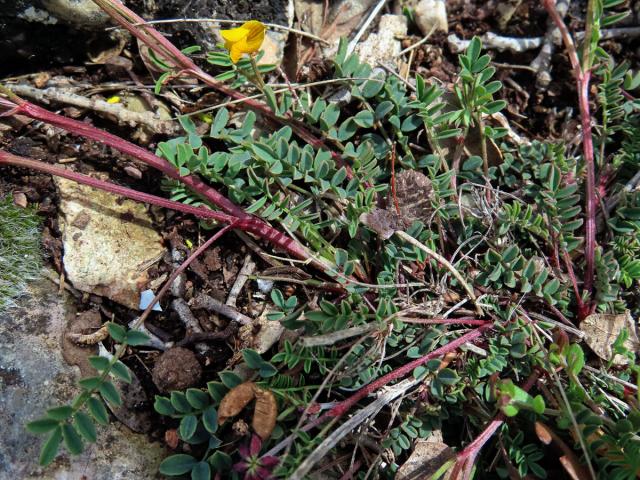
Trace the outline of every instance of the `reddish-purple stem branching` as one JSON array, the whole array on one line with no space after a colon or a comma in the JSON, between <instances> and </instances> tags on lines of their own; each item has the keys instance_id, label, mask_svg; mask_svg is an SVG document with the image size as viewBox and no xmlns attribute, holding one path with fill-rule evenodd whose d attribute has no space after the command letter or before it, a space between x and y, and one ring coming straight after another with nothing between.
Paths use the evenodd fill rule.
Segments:
<instances>
[{"instance_id":1,"label":"reddish-purple stem branching","mask_svg":"<svg viewBox=\"0 0 640 480\"><path fill-rule=\"evenodd\" d=\"M412 361L394 370L365 386L349 397L336 405L319 418L318 423L322 423L327 419L340 417L350 410L355 404L389 383L402 378L412 372L415 368L420 366L433 359L441 357L467 343L475 341L483 335L483 333L492 327L492 322L484 322L484 324L426 355Z\"/></svg>"},{"instance_id":2,"label":"reddish-purple stem branching","mask_svg":"<svg viewBox=\"0 0 640 480\"><path fill-rule=\"evenodd\" d=\"M213 188L194 175L181 176L176 168L167 161L143 148L138 146L110 133L83 122L62 116L24 100L18 100L10 101L0 97L0 107L4 107L10 110L11 114L21 114L61 128L71 133L97 141L128 155L160 171L169 177L178 180L190 189L225 212L239 218L248 218L249 216L243 209L236 205Z\"/></svg>"},{"instance_id":3,"label":"reddish-purple stem branching","mask_svg":"<svg viewBox=\"0 0 640 480\"><path fill-rule=\"evenodd\" d=\"M456 462L449 476L450 480L467 480L471 478L471 473L476 459L482 448L504 422L505 416L501 411L470 444L457 454L456 458ZM539 376L538 372L534 371L528 378L521 388L527 392L531 389L536 382Z\"/></svg>"},{"instance_id":4,"label":"reddish-purple stem branching","mask_svg":"<svg viewBox=\"0 0 640 480\"><path fill-rule=\"evenodd\" d=\"M583 154L586 168L585 247L585 267L583 288L585 292L591 296L594 281L595 265L596 232L596 217L597 201L595 183L595 163L592 132L592 121L589 103L589 87L591 72L588 68L581 67L576 47L565 23L557 10L555 0L542 0L548 13L559 30L569 58L571 63L577 87L583 137ZM591 309L590 305L582 304L579 308L579 319L584 318ZM586 19L589 26L590 19ZM586 38L587 43L590 38ZM587 66L588 62L583 63Z\"/></svg>"}]
</instances>

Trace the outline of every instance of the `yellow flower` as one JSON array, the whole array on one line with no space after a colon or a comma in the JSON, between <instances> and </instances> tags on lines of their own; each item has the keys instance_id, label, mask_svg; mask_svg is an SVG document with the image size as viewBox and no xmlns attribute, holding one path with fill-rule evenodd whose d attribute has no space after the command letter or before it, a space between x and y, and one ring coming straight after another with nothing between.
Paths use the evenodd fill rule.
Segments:
<instances>
[{"instance_id":1,"label":"yellow flower","mask_svg":"<svg viewBox=\"0 0 640 480\"><path fill-rule=\"evenodd\" d=\"M251 54L256 53L260 48L263 42L266 28L264 24L255 20L251 20L236 28L221 31L221 35L225 41L225 47L230 53L231 60L236 63L244 53Z\"/></svg>"}]
</instances>

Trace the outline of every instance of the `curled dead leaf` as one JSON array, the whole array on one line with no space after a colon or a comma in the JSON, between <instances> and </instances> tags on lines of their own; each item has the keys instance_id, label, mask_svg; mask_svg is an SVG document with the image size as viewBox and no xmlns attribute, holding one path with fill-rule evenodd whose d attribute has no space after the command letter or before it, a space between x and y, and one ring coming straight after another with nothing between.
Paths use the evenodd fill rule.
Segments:
<instances>
[{"instance_id":1,"label":"curled dead leaf","mask_svg":"<svg viewBox=\"0 0 640 480\"><path fill-rule=\"evenodd\" d=\"M563 439L556 434L553 430L542 422L539 421L535 423L535 431L540 441L546 445L552 444L564 454L558 458L560 462L567 473L573 480L579 480L585 478L589 478L589 474L582 465L572 449L565 443Z\"/></svg>"},{"instance_id":2,"label":"curled dead leaf","mask_svg":"<svg viewBox=\"0 0 640 480\"><path fill-rule=\"evenodd\" d=\"M543 444L548 445L552 442L553 438L552 433L547 426L540 422L535 422L535 431L539 439Z\"/></svg>"},{"instance_id":3,"label":"curled dead leaf","mask_svg":"<svg viewBox=\"0 0 640 480\"><path fill-rule=\"evenodd\" d=\"M256 434L264 440L268 439L275 428L278 411L276 399L272 392L259 388L252 382L245 382L233 388L223 397L218 410L218 423L222 424L229 418L233 417L239 414L252 400L256 400L253 414L252 427Z\"/></svg>"},{"instance_id":4,"label":"curled dead leaf","mask_svg":"<svg viewBox=\"0 0 640 480\"><path fill-rule=\"evenodd\" d=\"M220 425L228 418L236 416L255 398L255 384L252 382L245 382L231 389L223 398L218 409L218 421Z\"/></svg>"},{"instance_id":5,"label":"curled dead leaf","mask_svg":"<svg viewBox=\"0 0 640 480\"><path fill-rule=\"evenodd\" d=\"M580 329L585 335L585 341L595 354L604 360L608 361L613 358L614 365L624 365L628 363L628 359L620 354L614 356L612 349L613 344L625 327L629 333L629 338L625 341L624 346L631 351L636 351L640 344L633 319L629 310L622 314L593 314L584 319L580 325Z\"/></svg>"},{"instance_id":6,"label":"curled dead leaf","mask_svg":"<svg viewBox=\"0 0 640 480\"><path fill-rule=\"evenodd\" d=\"M252 422L252 426L257 435L261 437L264 440L268 439L275 428L278 411L277 410L277 403L275 397L272 392L258 388L255 389L256 399L256 403Z\"/></svg>"}]
</instances>

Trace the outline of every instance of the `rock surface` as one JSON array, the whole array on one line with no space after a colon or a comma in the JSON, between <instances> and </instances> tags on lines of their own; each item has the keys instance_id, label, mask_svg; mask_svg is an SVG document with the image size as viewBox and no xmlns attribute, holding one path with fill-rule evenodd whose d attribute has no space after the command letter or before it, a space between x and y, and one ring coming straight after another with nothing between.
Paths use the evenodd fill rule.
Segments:
<instances>
[{"instance_id":1,"label":"rock surface","mask_svg":"<svg viewBox=\"0 0 640 480\"><path fill-rule=\"evenodd\" d=\"M379 66L380 64L395 63L395 57L401 50L401 42L395 37L401 37L407 35L407 18L403 15L382 15L380 21L377 33L370 34L366 40L358 45L356 50L360 57L361 61L368 63L373 67Z\"/></svg>"},{"instance_id":2,"label":"rock surface","mask_svg":"<svg viewBox=\"0 0 640 480\"><path fill-rule=\"evenodd\" d=\"M151 226L151 220L144 205L64 179L55 178L60 194L60 222L64 252L63 261L67 278L78 290L106 297L130 308L137 310L141 288L148 280L147 270L163 256L165 250L161 243L161 237Z\"/></svg>"},{"instance_id":3,"label":"rock surface","mask_svg":"<svg viewBox=\"0 0 640 480\"><path fill-rule=\"evenodd\" d=\"M448 26L446 4L445 0L420 0L415 8L415 19L416 23L424 35L439 31L448 32Z\"/></svg>"},{"instance_id":4,"label":"rock surface","mask_svg":"<svg viewBox=\"0 0 640 480\"><path fill-rule=\"evenodd\" d=\"M27 480L74 480L85 478L96 480L148 480L158 478L158 465L167 454L159 444L150 442L147 436L132 433L120 424L114 423L98 429L98 443L88 446L83 454L71 458L65 451L47 468L38 467L37 460L43 439L25 432L24 424L42 415L46 408L71 401L77 393L76 382L80 378L78 368L67 365L62 357L61 342L68 321L75 316L75 311L66 294L59 295L57 287L46 279L31 285L31 297L23 299L16 311L0 316L0 445L0 478Z\"/></svg>"}]
</instances>

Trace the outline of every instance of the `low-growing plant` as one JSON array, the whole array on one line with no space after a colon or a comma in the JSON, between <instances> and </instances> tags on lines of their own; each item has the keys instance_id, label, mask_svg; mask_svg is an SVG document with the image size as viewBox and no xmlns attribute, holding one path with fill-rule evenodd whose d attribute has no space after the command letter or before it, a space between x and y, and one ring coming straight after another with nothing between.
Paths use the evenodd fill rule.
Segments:
<instances>
[{"instance_id":1,"label":"low-growing plant","mask_svg":"<svg viewBox=\"0 0 640 480\"><path fill-rule=\"evenodd\" d=\"M582 154L550 140L515 144L506 128L493 119L506 105L496 71L477 37L459 57L460 73L450 91L437 82L417 75L412 84L363 63L341 41L328 82L348 91L351 100L341 105L315 88L275 90L259 82L256 87L266 103L249 103L249 113L219 105L204 134L197 116L181 116L184 135L159 143L156 156L25 104L12 103L18 111L71 129L137 156L166 173L170 201L122 189L117 192L247 230L318 269L286 268L277 274L256 274L256 279L275 283L268 318L290 330L280 346L262 354L246 348L241 357L252 372L247 380L225 370L203 387L156 397L154 407L177 430L181 447L161 465L162 474L196 478L255 478L256 473L300 480L321 462L342 476L349 470L358 478L393 478L419 441L438 431L457 454L437 471L457 479L486 476L548 478L564 467L597 478L636 478L639 467L638 368L628 342L632 332L622 330L611 350L628 361L614 368L613 358L589 367L579 324L595 312L640 314L638 284L640 277L640 196L636 190L640 159L640 103L623 88L637 88L639 80L624 64L618 65L597 45L601 28L621 18L617 0L590 0L582 58L550 0L544 3L561 30L576 76L583 129ZM211 65L221 69L216 80L186 56L149 28L135 29L136 15L110 0L97 2L154 50L166 71L157 88L175 76L190 74L238 100L241 95L220 80L250 88L256 62L233 63L224 51L206 53ZM97 394L115 401L108 375L127 376L116 357L93 361L102 375L83 382L84 393L70 406L55 409L30 429L53 431L43 451L43 461L50 461L62 440L72 453L79 451L80 437L96 439L81 407L99 402ZM269 433L244 421L266 407L277 414ZM226 395L244 395L240 408L220 417ZM0 161L62 174L51 168L0 154ZM133 345L128 333L111 324L110 331L115 343ZM591 74L599 79L598 95L589 99ZM489 161L489 146L500 150L498 163ZM294 295L281 287L282 283L301 287ZM479 152L472 153L471 137L478 136Z\"/></svg>"}]
</instances>

